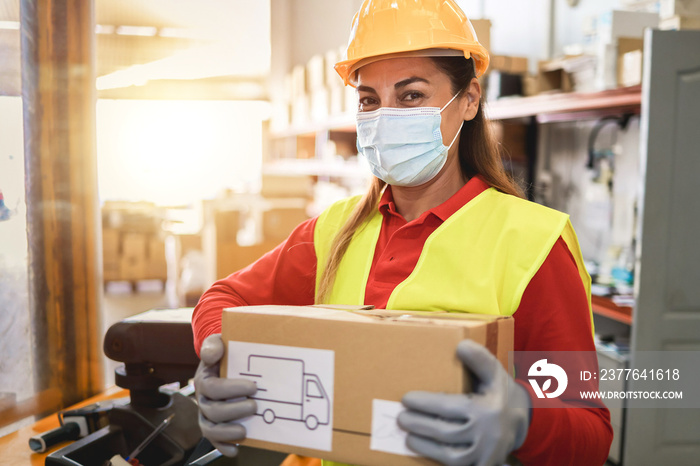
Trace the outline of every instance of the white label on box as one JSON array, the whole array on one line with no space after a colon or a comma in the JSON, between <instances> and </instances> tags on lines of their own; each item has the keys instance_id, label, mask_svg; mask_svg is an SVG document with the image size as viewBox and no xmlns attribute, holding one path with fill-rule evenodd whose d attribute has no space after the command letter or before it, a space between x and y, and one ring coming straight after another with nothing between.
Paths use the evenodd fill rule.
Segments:
<instances>
[{"instance_id":1,"label":"white label on box","mask_svg":"<svg viewBox=\"0 0 700 466\"><path fill-rule=\"evenodd\" d=\"M401 403L393 401L374 399L372 407L372 423L371 432L370 449L379 451L408 456L419 456L406 446L406 441L407 433L398 426L397 419L400 412L404 409Z\"/></svg>"},{"instance_id":2,"label":"white label on box","mask_svg":"<svg viewBox=\"0 0 700 466\"><path fill-rule=\"evenodd\" d=\"M230 341L228 347L228 378L244 378L256 382L259 391L250 398L255 399L258 407L256 415L246 418L241 422L246 428L248 438L327 451L332 451L332 425L334 382L334 351L326 350Z\"/></svg>"}]
</instances>

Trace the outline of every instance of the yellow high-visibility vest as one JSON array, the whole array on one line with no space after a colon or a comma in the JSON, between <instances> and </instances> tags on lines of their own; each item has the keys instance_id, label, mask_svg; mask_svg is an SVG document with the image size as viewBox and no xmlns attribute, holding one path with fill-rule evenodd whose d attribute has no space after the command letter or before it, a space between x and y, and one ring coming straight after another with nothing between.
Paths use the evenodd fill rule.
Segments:
<instances>
[{"instance_id":1,"label":"yellow high-visibility vest","mask_svg":"<svg viewBox=\"0 0 700 466\"><path fill-rule=\"evenodd\" d=\"M428 237L415 267L411 274L393 290L387 305L387 309L408 310L434 310L499 315L513 315L518 308L523 292L548 255L558 238L562 236L576 261L583 284L590 301L590 277L585 269L577 238L566 214L489 188L477 196L451 216ZM382 214L377 210L356 232L340 264L333 287L326 304L364 305L365 289L382 223ZM359 196L341 201L328 208L318 219L314 234L314 243L317 260L317 288L334 236L345 222L359 200Z\"/></svg>"},{"instance_id":2,"label":"yellow high-visibility vest","mask_svg":"<svg viewBox=\"0 0 700 466\"><path fill-rule=\"evenodd\" d=\"M559 237L563 238L575 260L588 300L590 312L590 291L591 279L585 268L577 238L567 215L549 208L488 188L452 215L427 238L415 268L411 274L392 291L387 305L387 309L443 311L512 316L517 310L526 287L545 260ZM382 214L377 210L356 232L340 264L327 304L363 305L366 285L382 223ZM317 257L317 291L321 272L325 266L333 239L360 200L359 195L333 204L317 220L314 235L314 244ZM340 463L323 461L323 466L344 466Z\"/></svg>"}]
</instances>

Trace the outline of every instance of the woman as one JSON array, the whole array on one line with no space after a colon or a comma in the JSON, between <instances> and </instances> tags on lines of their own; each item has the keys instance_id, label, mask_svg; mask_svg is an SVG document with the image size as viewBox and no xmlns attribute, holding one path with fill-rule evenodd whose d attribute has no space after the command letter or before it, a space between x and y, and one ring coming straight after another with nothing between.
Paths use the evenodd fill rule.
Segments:
<instances>
[{"instance_id":1,"label":"woman","mask_svg":"<svg viewBox=\"0 0 700 466\"><path fill-rule=\"evenodd\" d=\"M470 23L453 0L407 1L365 1L354 19L346 59L335 66L345 83L357 87L359 100L357 123L359 152L366 157L375 178L366 195L336 203L318 217L298 225L286 241L252 265L214 284L202 297L192 318L196 345L203 359L196 377L203 433L224 453L236 455L234 443L246 434L235 420L256 412L253 400L230 402L224 400L252 395L256 386L245 381L218 379L218 362L224 350L219 336L223 307L268 304L306 305L315 303L372 304L378 308L438 310L508 315L515 317L515 351L593 351L589 278L584 268L575 235L565 215L524 200L520 190L505 172L498 149L484 117L478 78L488 66L488 53L477 41ZM402 399L406 408L398 422L408 433L407 445L418 453L446 464L502 464L511 453L524 464L604 464L612 437L608 411L601 404L594 407L529 408L535 395L519 369L517 389L506 391L507 373L484 348L465 340L458 346L458 356L477 378L477 392L470 396L411 392Z\"/></svg>"}]
</instances>

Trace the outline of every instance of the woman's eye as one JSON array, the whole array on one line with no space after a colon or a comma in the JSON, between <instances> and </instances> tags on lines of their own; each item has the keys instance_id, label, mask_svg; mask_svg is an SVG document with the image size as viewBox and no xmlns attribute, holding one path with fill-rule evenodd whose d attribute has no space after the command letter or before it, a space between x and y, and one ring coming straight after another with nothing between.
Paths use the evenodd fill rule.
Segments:
<instances>
[{"instance_id":1,"label":"woman's eye","mask_svg":"<svg viewBox=\"0 0 700 466\"><path fill-rule=\"evenodd\" d=\"M414 101L419 99L423 97L423 94L419 92L408 92L408 93L404 95L403 100L406 101Z\"/></svg>"},{"instance_id":2,"label":"woman's eye","mask_svg":"<svg viewBox=\"0 0 700 466\"><path fill-rule=\"evenodd\" d=\"M371 97L360 97L359 100L359 110L362 111L375 106L378 105L377 101L375 98Z\"/></svg>"}]
</instances>

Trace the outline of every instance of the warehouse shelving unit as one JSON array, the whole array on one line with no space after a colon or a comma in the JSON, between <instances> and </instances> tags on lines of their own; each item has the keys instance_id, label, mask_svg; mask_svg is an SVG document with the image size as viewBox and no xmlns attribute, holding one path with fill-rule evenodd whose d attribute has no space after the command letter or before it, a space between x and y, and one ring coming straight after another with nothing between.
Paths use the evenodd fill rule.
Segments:
<instances>
[{"instance_id":1,"label":"warehouse shelving unit","mask_svg":"<svg viewBox=\"0 0 700 466\"><path fill-rule=\"evenodd\" d=\"M642 93L641 85L619 88L594 92L578 92L536 95L530 97L508 98L492 102L487 104L486 112L491 120L527 120L527 124L536 129L536 124L584 120L589 119L598 119L613 115L636 114L641 113ZM632 308L627 306L618 306L611 299L600 296L593 296L592 309L594 313L627 325L632 325ZM530 143L528 157L531 161L535 156L536 146Z\"/></svg>"},{"instance_id":2,"label":"warehouse shelving unit","mask_svg":"<svg viewBox=\"0 0 700 466\"><path fill-rule=\"evenodd\" d=\"M619 88L595 92L578 92L536 95L530 97L506 98L487 104L487 113L490 118L496 120L501 120L531 117L535 117L539 123L545 123L559 121L568 121L592 118L599 118L608 114L631 113L639 114L642 100L641 85Z\"/></svg>"}]
</instances>

